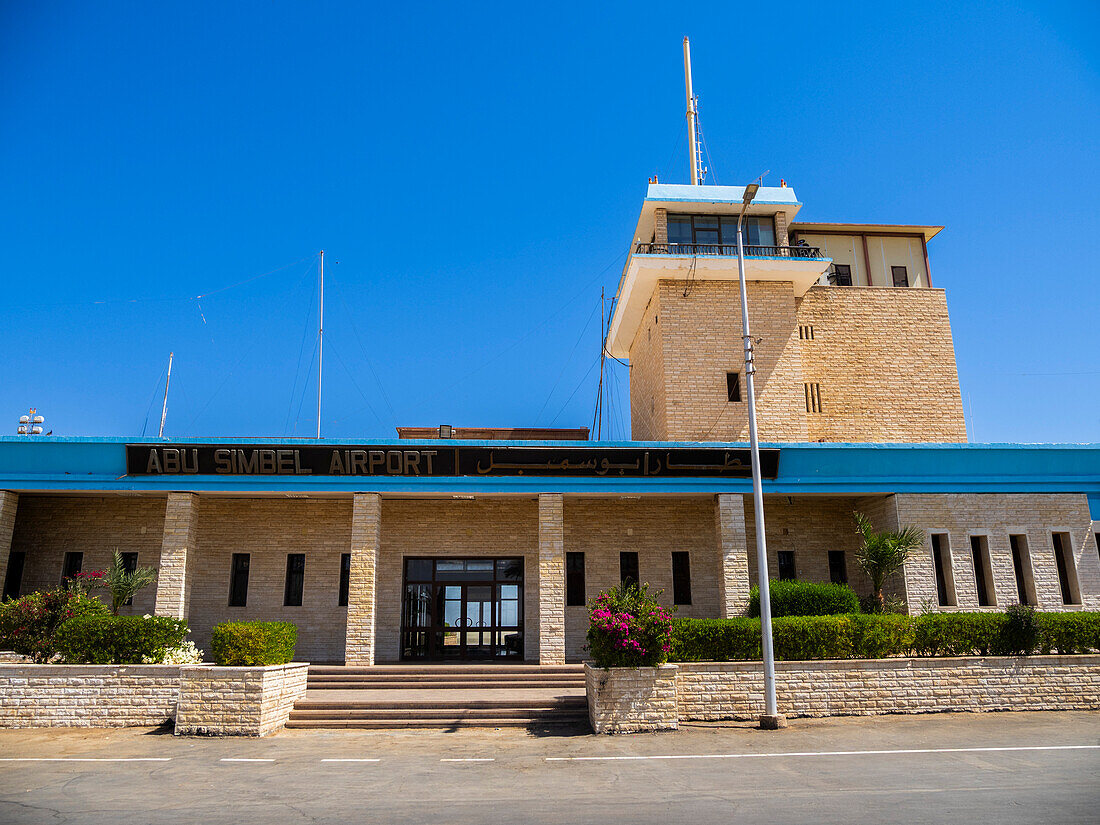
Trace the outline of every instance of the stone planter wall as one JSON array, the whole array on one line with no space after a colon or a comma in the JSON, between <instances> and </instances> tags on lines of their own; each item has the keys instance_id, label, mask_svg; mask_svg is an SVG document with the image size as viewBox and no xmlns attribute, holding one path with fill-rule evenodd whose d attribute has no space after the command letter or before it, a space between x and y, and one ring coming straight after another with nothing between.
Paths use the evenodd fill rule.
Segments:
<instances>
[{"instance_id":1,"label":"stone planter wall","mask_svg":"<svg viewBox=\"0 0 1100 825\"><path fill-rule=\"evenodd\" d=\"M1100 710L1100 655L1056 656L1021 657L900 658L877 660L837 660L776 663L776 683L779 712L790 717L1004 711L1072 710ZM764 711L762 663L758 662L705 662L636 669L617 668L607 671L585 665L591 726L598 733L622 733L675 728L679 722L697 720L757 720ZM675 706L670 705L670 688L674 688Z\"/></svg>"},{"instance_id":2,"label":"stone planter wall","mask_svg":"<svg viewBox=\"0 0 1100 825\"><path fill-rule=\"evenodd\" d=\"M180 683L180 665L78 665L0 664L0 728L62 727L96 727L158 726L174 718Z\"/></svg>"},{"instance_id":3,"label":"stone planter wall","mask_svg":"<svg viewBox=\"0 0 1100 825\"><path fill-rule=\"evenodd\" d=\"M590 724L596 733L630 733L678 728L678 717L676 679L677 668L674 664L655 667L601 669L586 662L585 669Z\"/></svg>"},{"instance_id":4,"label":"stone planter wall","mask_svg":"<svg viewBox=\"0 0 1100 825\"><path fill-rule=\"evenodd\" d=\"M1056 656L1018 657L903 658L874 660L837 660L776 663L776 689L780 712L790 717L944 712L953 711L1068 710L1100 709L1100 655ZM681 663L677 678L678 712L680 720L757 719L763 712L763 676L760 662L726 662L722 663Z\"/></svg>"},{"instance_id":5,"label":"stone planter wall","mask_svg":"<svg viewBox=\"0 0 1100 825\"><path fill-rule=\"evenodd\" d=\"M179 701L175 732L181 735L227 735L264 736L282 729L296 700L305 692L308 667L307 663L291 663L285 665L254 667L189 666L182 668Z\"/></svg>"}]
</instances>

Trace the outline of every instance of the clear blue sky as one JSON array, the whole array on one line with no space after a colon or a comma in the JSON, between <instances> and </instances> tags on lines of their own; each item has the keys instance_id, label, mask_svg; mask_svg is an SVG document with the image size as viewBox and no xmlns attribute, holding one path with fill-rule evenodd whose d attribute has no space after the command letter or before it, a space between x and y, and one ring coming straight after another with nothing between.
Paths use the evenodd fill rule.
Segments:
<instances>
[{"instance_id":1,"label":"clear blue sky","mask_svg":"<svg viewBox=\"0 0 1100 825\"><path fill-rule=\"evenodd\" d=\"M350 438L391 437L394 425L585 425L591 422L597 374L600 287L613 294L649 175L676 183L687 179L680 38L691 35L703 126L718 183L740 183L770 168L769 184L785 177L804 203L803 219L945 224L929 247L935 284L947 289L968 422L977 441L1100 441L1100 6L1094 3L890 4L592 4L139 3L0 3L0 240L5 266L0 332L0 431L13 433L17 416L35 404L58 435L155 435L167 352L175 350L168 436L313 434L315 252L326 249L325 435ZM628 425L626 370L615 366L615 437Z\"/></svg>"}]
</instances>

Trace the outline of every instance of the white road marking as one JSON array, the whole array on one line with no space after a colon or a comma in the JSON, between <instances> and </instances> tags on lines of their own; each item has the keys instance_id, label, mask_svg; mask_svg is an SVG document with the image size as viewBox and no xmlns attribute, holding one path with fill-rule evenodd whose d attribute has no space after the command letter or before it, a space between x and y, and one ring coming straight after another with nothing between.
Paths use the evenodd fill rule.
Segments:
<instances>
[{"instance_id":1,"label":"white road marking","mask_svg":"<svg viewBox=\"0 0 1100 825\"><path fill-rule=\"evenodd\" d=\"M266 763L276 761L272 758L222 758L218 761L225 762L243 762L247 763L252 762L257 762Z\"/></svg>"},{"instance_id":2,"label":"white road marking","mask_svg":"<svg viewBox=\"0 0 1100 825\"><path fill-rule=\"evenodd\" d=\"M948 748L876 750L820 752L784 752L762 753L716 754L630 756L591 756L569 757L547 757L545 761L622 761L655 760L722 759L842 756L865 755L918 754L1000 752L1029 751L1046 751L1100 749L1100 745L1065 745L1061 746L1023 746Z\"/></svg>"},{"instance_id":3,"label":"white road marking","mask_svg":"<svg viewBox=\"0 0 1100 825\"><path fill-rule=\"evenodd\" d=\"M494 762L496 758L441 758L440 762Z\"/></svg>"},{"instance_id":4,"label":"white road marking","mask_svg":"<svg viewBox=\"0 0 1100 825\"><path fill-rule=\"evenodd\" d=\"M319 761L324 762L342 763L340 762L361 763L374 763L382 761L378 758L324 758Z\"/></svg>"},{"instance_id":5,"label":"white road marking","mask_svg":"<svg viewBox=\"0 0 1100 825\"><path fill-rule=\"evenodd\" d=\"M0 762L166 762L172 759L167 757L155 758L112 758L78 757L31 758L25 757L23 758L0 758Z\"/></svg>"}]
</instances>

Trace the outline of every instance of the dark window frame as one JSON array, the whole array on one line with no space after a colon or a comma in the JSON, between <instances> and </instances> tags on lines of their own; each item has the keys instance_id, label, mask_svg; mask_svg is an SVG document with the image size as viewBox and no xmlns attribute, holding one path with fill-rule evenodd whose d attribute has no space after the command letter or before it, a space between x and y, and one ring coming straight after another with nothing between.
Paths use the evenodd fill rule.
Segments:
<instances>
[{"instance_id":1,"label":"dark window frame","mask_svg":"<svg viewBox=\"0 0 1100 825\"><path fill-rule=\"evenodd\" d=\"M672 246L689 243L699 246L736 246L737 217L727 215L674 213L667 216L667 227L669 242ZM745 215L742 224L742 242L744 247L774 247L778 243L774 215ZM690 226L691 241L673 240L672 224L687 220ZM771 228L771 243L765 243L760 240L760 226ZM699 241L700 232L704 233L713 232L717 233L717 241L707 237ZM714 222L715 226L696 226L696 222ZM750 256L752 251L746 251Z\"/></svg>"},{"instance_id":2,"label":"dark window frame","mask_svg":"<svg viewBox=\"0 0 1100 825\"><path fill-rule=\"evenodd\" d=\"M791 550L781 550L777 552L777 575L780 580L788 581L793 581L797 580L797 569L796 564L795 551Z\"/></svg>"},{"instance_id":3,"label":"dark window frame","mask_svg":"<svg viewBox=\"0 0 1100 825\"><path fill-rule=\"evenodd\" d=\"M228 603L228 607L247 607L247 602L250 566L250 553L233 553L231 557L230 572L230 585Z\"/></svg>"},{"instance_id":4,"label":"dark window frame","mask_svg":"<svg viewBox=\"0 0 1100 825\"><path fill-rule=\"evenodd\" d=\"M1075 587L1076 567L1074 563L1072 547L1068 533L1060 531L1053 531L1051 535L1063 604L1067 606L1076 606L1082 604L1079 592L1079 582L1076 582L1077 594L1074 593Z\"/></svg>"},{"instance_id":5,"label":"dark window frame","mask_svg":"<svg viewBox=\"0 0 1100 825\"><path fill-rule=\"evenodd\" d=\"M587 602L586 597L585 558L584 552L567 552L565 567L566 589L566 606L585 606Z\"/></svg>"},{"instance_id":6,"label":"dark window frame","mask_svg":"<svg viewBox=\"0 0 1100 825\"><path fill-rule=\"evenodd\" d=\"M12 550L9 554L3 586L2 599L15 599L19 597L22 580L25 569L26 552Z\"/></svg>"},{"instance_id":7,"label":"dark window frame","mask_svg":"<svg viewBox=\"0 0 1100 825\"><path fill-rule=\"evenodd\" d=\"M891 274L892 282L894 287L903 288L909 287L910 283L906 266L895 266L891 265ZM899 284L899 271L900 269L901 281Z\"/></svg>"},{"instance_id":8,"label":"dark window frame","mask_svg":"<svg viewBox=\"0 0 1100 825\"><path fill-rule=\"evenodd\" d=\"M133 573L137 568L139 553L131 551L120 553L123 564L123 569L129 573ZM124 606L131 606L133 603L133 597L131 597L124 602Z\"/></svg>"},{"instance_id":9,"label":"dark window frame","mask_svg":"<svg viewBox=\"0 0 1100 825\"><path fill-rule=\"evenodd\" d=\"M631 584L640 585L639 558L639 554L635 551L621 551L619 555L620 557L620 583L623 585Z\"/></svg>"},{"instance_id":10,"label":"dark window frame","mask_svg":"<svg viewBox=\"0 0 1100 825\"><path fill-rule=\"evenodd\" d=\"M727 396L727 403L738 403L742 401L740 376L740 372L726 372Z\"/></svg>"},{"instance_id":11,"label":"dark window frame","mask_svg":"<svg viewBox=\"0 0 1100 825\"><path fill-rule=\"evenodd\" d=\"M348 606L349 601L350 581L351 553L341 553L339 584L338 595L338 606Z\"/></svg>"},{"instance_id":12,"label":"dark window frame","mask_svg":"<svg viewBox=\"0 0 1100 825\"><path fill-rule=\"evenodd\" d=\"M971 534L969 538L971 550L971 556L974 568L976 594L979 607L997 607L997 602L988 543L988 536L984 534Z\"/></svg>"},{"instance_id":13,"label":"dark window frame","mask_svg":"<svg viewBox=\"0 0 1100 825\"><path fill-rule=\"evenodd\" d=\"M845 264L834 264L831 267L827 277L830 285L835 286L847 286L849 287L853 285L851 265Z\"/></svg>"},{"instance_id":14,"label":"dark window frame","mask_svg":"<svg viewBox=\"0 0 1100 825\"><path fill-rule=\"evenodd\" d=\"M691 574L690 567L690 553L686 551L675 551L671 553L673 601L674 605L683 605L688 606L692 604Z\"/></svg>"},{"instance_id":15,"label":"dark window frame","mask_svg":"<svg viewBox=\"0 0 1100 825\"><path fill-rule=\"evenodd\" d=\"M830 577L830 581L835 584L848 584L848 576L846 554L844 550L828 550L828 560Z\"/></svg>"},{"instance_id":16,"label":"dark window frame","mask_svg":"<svg viewBox=\"0 0 1100 825\"><path fill-rule=\"evenodd\" d=\"M287 557L283 607L299 607L303 606L304 589L305 553L288 553Z\"/></svg>"},{"instance_id":17,"label":"dark window frame","mask_svg":"<svg viewBox=\"0 0 1100 825\"><path fill-rule=\"evenodd\" d=\"M1019 604L1037 606L1037 601L1034 592L1034 582L1027 536L1023 534L1009 534L1010 553L1012 561Z\"/></svg>"},{"instance_id":18,"label":"dark window frame","mask_svg":"<svg viewBox=\"0 0 1100 825\"><path fill-rule=\"evenodd\" d=\"M81 551L65 551L63 558L61 581L62 587L70 579L78 575L82 572L83 560L84 553Z\"/></svg>"},{"instance_id":19,"label":"dark window frame","mask_svg":"<svg viewBox=\"0 0 1100 825\"><path fill-rule=\"evenodd\" d=\"M947 533L931 533L929 538L932 549L932 560L937 590L937 600L940 607L957 606L957 595L954 590L953 569L950 551L950 541Z\"/></svg>"}]
</instances>

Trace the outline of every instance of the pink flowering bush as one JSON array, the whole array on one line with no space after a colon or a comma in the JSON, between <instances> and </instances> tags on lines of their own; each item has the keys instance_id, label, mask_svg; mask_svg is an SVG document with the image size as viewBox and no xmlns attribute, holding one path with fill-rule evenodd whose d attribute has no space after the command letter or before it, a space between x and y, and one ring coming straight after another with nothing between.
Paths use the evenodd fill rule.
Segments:
<instances>
[{"instance_id":1,"label":"pink flowering bush","mask_svg":"<svg viewBox=\"0 0 1100 825\"><path fill-rule=\"evenodd\" d=\"M100 601L70 589L59 589L54 591L35 592L19 599L0 604L0 648L33 657L36 662L47 662L57 651L55 636L60 625L72 618L92 614L105 614L109 611Z\"/></svg>"},{"instance_id":2,"label":"pink flowering bush","mask_svg":"<svg viewBox=\"0 0 1100 825\"><path fill-rule=\"evenodd\" d=\"M666 663L671 649L671 614L648 593L648 585L629 584L616 587L600 594L590 605L590 625L587 634L587 648L598 667L651 667Z\"/></svg>"}]
</instances>

